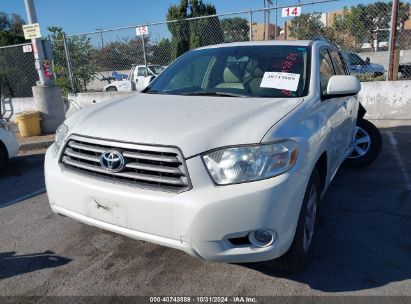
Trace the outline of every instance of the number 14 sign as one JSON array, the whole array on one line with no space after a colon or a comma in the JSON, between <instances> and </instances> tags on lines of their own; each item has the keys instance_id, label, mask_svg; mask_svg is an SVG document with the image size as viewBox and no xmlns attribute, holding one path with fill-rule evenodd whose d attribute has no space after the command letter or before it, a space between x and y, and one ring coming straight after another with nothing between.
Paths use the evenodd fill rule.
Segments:
<instances>
[{"instance_id":1,"label":"number 14 sign","mask_svg":"<svg viewBox=\"0 0 411 304\"><path fill-rule=\"evenodd\" d=\"M301 14L301 7L299 6L295 6L297 7L290 7L282 8L282 17L291 17L300 16Z\"/></svg>"}]
</instances>

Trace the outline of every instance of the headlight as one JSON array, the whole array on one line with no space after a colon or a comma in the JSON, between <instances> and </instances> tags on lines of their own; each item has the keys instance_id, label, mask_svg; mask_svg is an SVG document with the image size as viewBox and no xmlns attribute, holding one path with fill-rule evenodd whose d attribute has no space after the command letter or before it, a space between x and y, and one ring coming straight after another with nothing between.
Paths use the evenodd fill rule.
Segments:
<instances>
[{"instance_id":1,"label":"headlight","mask_svg":"<svg viewBox=\"0 0 411 304\"><path fill-rule=\"evenodd\" d=\"M203 156L204 162L212 178L216 184L221 185L254 181L269 178L283 173L290 169L296 161L298 153L299 145L296 141L288 140L282 142L266 144L236 147L223 149L212 152Z\"/></svg>"},{"instance_id":2,"label":"headlight","mask_svg":"<svg viewBox=\"0 0 411 304\"><path fill-rule=\"evenodd\" d=\"M60 149L64 143L64 141L68 131L68 127L64 124L63 124L59 126L56 131L55 142L54 147L56 154L60 151Z\"/></svg>"}]
</instances>

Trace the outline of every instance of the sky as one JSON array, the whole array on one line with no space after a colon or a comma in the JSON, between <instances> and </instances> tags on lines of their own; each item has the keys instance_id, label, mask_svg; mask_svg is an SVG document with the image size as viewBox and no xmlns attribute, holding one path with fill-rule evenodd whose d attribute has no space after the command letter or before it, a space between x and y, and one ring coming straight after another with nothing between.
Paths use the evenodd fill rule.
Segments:
<instances>
[{"instance_id":1,"label":"sky","mask_svg":"<svg viewBox=\"0 0 411 304\"><path fill-rule=\"evenodd\" d=\"M106 29L116 27L130 26L140 24L165 20L168 7L172 4L177 4L181 0L150 0L148 1L138 0L34 0L36 8L38 20L41 27L43 36L48 35L47 26L59 26L63 28L65 32L69 34L93 31L97 29ZM234 12L252 9L263 8L263 0L204 0L205 3L212 3L216 8L218 13ZM372 0L339 0L341 1L305 6L303 6L302 12L322 11L323 12L336 10L346 6L376 2ZM8 13L18 13L27 21L24 0L0 0L0 11ZM288 5L292 3L297 3L298 0L278 0L278 5ZM283 24L284 20L281 16L278 18L279 24ZM262 18L262 14L257 14L256 19ZM308 0L301 0L304 2L308 2ZM311 2L320 0L309 0ZM272 15L271 20L275 17Z\"/></svg>"}]
</instances>

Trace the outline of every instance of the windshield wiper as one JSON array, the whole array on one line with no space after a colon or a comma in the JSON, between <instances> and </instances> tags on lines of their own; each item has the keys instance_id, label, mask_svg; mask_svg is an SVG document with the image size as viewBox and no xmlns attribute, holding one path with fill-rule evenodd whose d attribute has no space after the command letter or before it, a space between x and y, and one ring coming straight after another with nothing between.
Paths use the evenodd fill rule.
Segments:
<instances>
[{"instance_id":1,"label":"windshield wiper","mask_svg":"<svg viewBox=\"0 0 411 304\"><path fill-rule=\"evenodd\" d=\"M193 95L212 96L218 96L235 97L247 97L249 96L234 93L224 92L206 91L195 91L191 92L182 92L181 95Z\"/></svg>"}]
</instances>

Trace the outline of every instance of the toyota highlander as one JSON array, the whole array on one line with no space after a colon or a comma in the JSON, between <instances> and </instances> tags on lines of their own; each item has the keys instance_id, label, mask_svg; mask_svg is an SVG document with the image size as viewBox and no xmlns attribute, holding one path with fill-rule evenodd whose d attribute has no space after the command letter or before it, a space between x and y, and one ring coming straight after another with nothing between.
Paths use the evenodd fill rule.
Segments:
<instances>
[{"instance_id":1,"label":"toyota highlander","mask_svg":"<svg viewBox=\"0 0 411 304\"><path fill-rule=\"evenodd\" d=\"M190 51L181 56L139 94L113 101L103 102L73 114L58 128L55 142L46 152L45 171L48 198L53 211L85 223L139 240L143 240L181 250L191 255L212 261L227 262L251 262L269 260L285 271L299 271L306 265L313 253L319 202L343 161L353 150L353 138L359 106L357 99L361 84L356 77L349 75L349 68L339 50L325 41L263 41L235 43L211 46Z\"/></svg>"}]
</instances>

